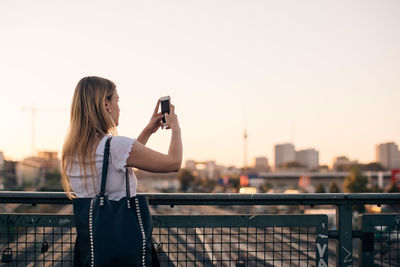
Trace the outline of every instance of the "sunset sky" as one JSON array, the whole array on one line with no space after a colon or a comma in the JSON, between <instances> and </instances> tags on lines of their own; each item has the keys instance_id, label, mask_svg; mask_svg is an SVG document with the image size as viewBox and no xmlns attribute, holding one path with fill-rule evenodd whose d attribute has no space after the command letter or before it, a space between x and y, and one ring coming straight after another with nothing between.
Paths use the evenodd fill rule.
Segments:
<instances>
[{"instance_id":1,"label":"sunset sky","mask_svg":"<svg viewBox=\"0 0 400 267\"><path fill-rule=\"evenodd\" d=\"M84 76L93 75L109 78L117 84L121 109L119 135L136 137L147 123L158 97L170 94L180 121L184 147L184 159L215 160L220 164L241 166L243 162L243 128L248 128L248 162L257 156L267 156L271 165L274 161L273 145L292 141L297 149L314 148L320 152L320 163L330 165L334 157L343 155L362 162L375 161L375 144L392 141L400 144L400 1L336 1L236 1L232 0L174 1L22 1L0 0L0 114L0 149L7 159L19 160L32 154L32 113L22 108L37 107L35 146L37 150L61 150L69 120L69 112L73 91L78 80ZM170 132L161 129L148 143L149 147L167 153Z\"/></svg>"}]
</instances>

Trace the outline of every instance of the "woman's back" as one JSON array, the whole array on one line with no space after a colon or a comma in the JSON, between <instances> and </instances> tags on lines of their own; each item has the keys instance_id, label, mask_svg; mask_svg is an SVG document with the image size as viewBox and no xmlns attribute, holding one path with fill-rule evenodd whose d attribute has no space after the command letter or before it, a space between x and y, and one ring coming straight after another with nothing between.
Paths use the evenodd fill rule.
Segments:
<instances>
[{"instance_id":1,"label":"woman's back","mask_svg":"<svg viewBox=\"0 0 400 267\"><path fill-rule=\"evenodd\" d=\"M120 200L121 198L126 196L126 183L125 179L126 161L136 140L127 137L119 136L115 136L111 138L110 149L110 154L108 172L108 177L106 185L106 194L110 200ZM90 175L90 167L86 164L86 180L84 177L84 171L81 167L76 157L70 168L67 168L67 174L69 177L71 187L77 198L92 198L99 193L101 181L102 168L104 153L104 149L106 141L112 135L105 135L99 142L95 151L94 164L96 172L94 175ZM131 168L128 168L130 191L130 196L135 196L137 191L137 179Z\"/></svg>"}]
</instances>

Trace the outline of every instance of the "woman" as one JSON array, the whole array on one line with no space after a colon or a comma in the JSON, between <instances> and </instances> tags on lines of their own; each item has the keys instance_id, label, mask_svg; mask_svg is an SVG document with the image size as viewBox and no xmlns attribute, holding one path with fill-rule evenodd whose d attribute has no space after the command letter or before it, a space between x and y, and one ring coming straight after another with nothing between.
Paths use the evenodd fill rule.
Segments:
<instances>
[{"instance_id":1,"label":"woman","mask_svg":"<svg viewBox=\"0 0 400 267\"><path fill-rule=\"evenodd\" d=\"M112 136L110 146L108 172L106 186L106 194L109 200L117 201L126 196L126 189L125 170L128 174L130 195L135 197L137 189L137 178L130 168L133 167L152 172L174 172L180 169L182 158L182 143L179 123L172 104L170 108L170 114L165 113L166 128L171 130L171 139L168 154L163 154L148 148L145 145L150 136L160 128L162 116L158 111L160 104L158 100L153 114L149 122L137 139L120 136L116 136L116 128L119 122L119 97L114 83L109 80L98 77L85 77L80 80L75 89L71 109L69 130L65 139L62 154L62 185L70 198L93 198L99 194L100 189L104 150L107 139Z\"/></svg>"}]
</instances>

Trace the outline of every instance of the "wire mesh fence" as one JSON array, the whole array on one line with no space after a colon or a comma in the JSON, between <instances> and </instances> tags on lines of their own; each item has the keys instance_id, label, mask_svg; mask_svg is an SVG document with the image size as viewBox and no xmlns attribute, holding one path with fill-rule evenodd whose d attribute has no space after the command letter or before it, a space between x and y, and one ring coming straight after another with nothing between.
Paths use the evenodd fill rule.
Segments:
<instances>
[{"instance_id":1,"label":"wire mesh fence","mask_svg":"<svg viewBox=\"0 0 400 267\"><path fill-rule=\"evenodd\" d=\"M273 215L251 216L240 215L224 216L161 216L153 216L154 225L153 234L154 243L158 249L158 255L162 266L309 266L317 266L320 261L327 262L327 255L320 252L327 250L327 217L323 215ZM56 215L0 214L0 250L2 254L2 265L7 266L72 266L74 244L76 235L73 217L69 215Z\"/></svg>"},{"instance_id":2,"label":"wire mesh fence","mask_svg":"<svg viewBox=\"0 0 400 267\"><path fill-rule=\"evenodd\" d=\"M328 242L327 217L323 215L233 215L226 216L210 215L193 216L154 215L153 220L154 225L153 237L162 266L319 266L326 266L319 262L327 263ZM74 244L76 236L73 215L23 214L0 214L0 245L1 261L0 266L72 266ZM359 266L400 266L400 214L365 214L360 217L360 228L361 236L359 250Z\"/></svg>"},{"instance_id":3,"label":"wire mesh fence","mask_svg":"<svg viewBox=\"0 0 400 267\"><path fill-rule=\"evenodd\" d=\"M369 214L361 216L360 226L363 234L360 247L361 262L362 266L400 266L400 214Z\"/></svg>"},{"instance_id":4,"label":"wire mesh fence","mask_svg":"<svg viewBox=\"0 0 400 267\"><path fill-rule=\"evenodd\" d=\"M75 244L76 233L72 216L56 215L0 215L0 251L2 252L1 261L3 266L72 266L74 242Z\"/></svg>"},{"instance_id":5,"label":"wire mesh fence","mask_svg":"<svg viewBox=\"0 0 400 267\"><path fill-rule=\"evenodd\" d=\"M202 228L156 228L153 234L156 242L163 245L159 253L160 262L167 266L282 266L316 266L316 238L315 227L276 227L254 228L243 228L239 227L229 228Z\"/></svg>"},{"instance_id":6,"label":"wire mesh fence","mask_svg":"<svg viewBox=\"0 0 400 267\"><path fill-rule=\"evenodd\" d=\"M153 238L162 248L159 253L159 257L163 266L271 266L318 266L319 262L327 263L327 232L327 217L322 215L265 215L253 216L240 215L236 216L174 216L154 216L154 223Z\"/></svg>"}]
</instances>

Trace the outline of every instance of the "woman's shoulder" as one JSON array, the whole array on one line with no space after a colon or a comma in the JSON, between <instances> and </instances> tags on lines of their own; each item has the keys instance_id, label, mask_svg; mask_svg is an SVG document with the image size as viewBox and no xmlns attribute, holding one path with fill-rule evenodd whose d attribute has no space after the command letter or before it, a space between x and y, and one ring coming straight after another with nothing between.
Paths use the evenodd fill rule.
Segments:
<instances>
[{"instance_id":1,"label":"woman's shoulder","mask_svg":"<svg viewBox=\"0 0 400 267\"><path fill-rule=\"evenodd\" d=\"M114 136L110 134L107 134L103 136L100 142L101 143L105 143L110 137L111 139L111 145L114 144L130 142L132 142L136 141L136 138L133 138L125 136Z\"/></svg>"},{"instance_id":2,"label":"woman's shoulder","mask_svg":"<svg viewBox=\"0 0 400 267\"><path fill-rule=\"evenodd\" d=\"M136 139L123 136L112 136L112 139L110 145L111 163L119 170L124 171L125 169L127 159L132 149L133 144L135 143Z\"/></svg>"},{"instance_id":3,"label":"woman's shoulder","mask_svg":"<svg viewBox=\"0 0 400 267\"><path fill-rule=\"evenodd\" d=\"M110 134L110 137L112 137L111 142L111 146L114 145L128 144L132 144L137 140L134 138L132 138L124 136L112 136Z\"/></svg>"},{"instance_id":4,"label":"woman's shoulder","mask_svg":"<svg viewBox=\"0 0 400 267\"><path fill-rule=\"evenodd\" d=\"M109 134L103 136L98 145L98 150L99 152L103 150L105 145L106 141L111 138L110 147L111 150L119 150L125 147L127 147L131 148L131 147L136 140L135 138L132 138L124 136L113 136Z\"/></svg>"},{"instance_id":5,"label":"woman's shoulder","mask_svg":"<svg viewBox=\"0 0 400 267\"><path fill-rule=\"evenodd\" d=\"M123 152L124 154L131 151L132 147L136 140L135 138L132 138L124 136L109 136L112 137L110 145L110 150L113 152Z\"/></svg>"}]
</instances>

